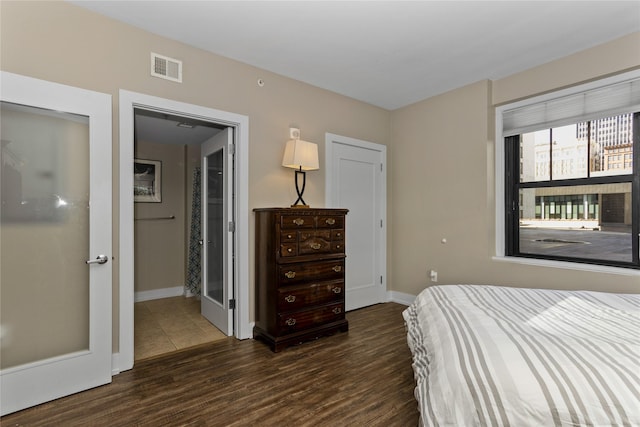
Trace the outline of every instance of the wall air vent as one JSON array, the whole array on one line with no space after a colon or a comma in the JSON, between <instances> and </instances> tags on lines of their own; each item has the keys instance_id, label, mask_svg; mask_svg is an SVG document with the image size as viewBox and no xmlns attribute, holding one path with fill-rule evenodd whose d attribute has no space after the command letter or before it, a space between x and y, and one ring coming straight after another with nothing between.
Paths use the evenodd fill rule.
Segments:
<instances>
[{"instance_id":1,"label":"wall air vent","mask_svg":"<svg viewBox=\"0 0 640 427\"><path fill-rule=\"evenodd\" d=\"M182 61L181 61L151 52L151 76L157 77L177 82L182 82Z\"/></svg>"}]
</instances>

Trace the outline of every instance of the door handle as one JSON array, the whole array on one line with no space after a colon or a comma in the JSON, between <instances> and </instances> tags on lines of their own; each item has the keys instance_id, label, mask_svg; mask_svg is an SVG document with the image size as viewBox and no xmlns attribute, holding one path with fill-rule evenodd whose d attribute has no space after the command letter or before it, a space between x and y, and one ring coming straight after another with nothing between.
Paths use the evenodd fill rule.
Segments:
<instances>
[{"instance_id":1,"label":"door handle","mask_svg":"<svg viewBox=\"0 0 640 427\"><path fill-rule=\"evenodd\" d=\"M104 255L100 255L94 259L86 261L86 264L104 264L108 262L108 256Z\"/></svg>"}]
</instances>

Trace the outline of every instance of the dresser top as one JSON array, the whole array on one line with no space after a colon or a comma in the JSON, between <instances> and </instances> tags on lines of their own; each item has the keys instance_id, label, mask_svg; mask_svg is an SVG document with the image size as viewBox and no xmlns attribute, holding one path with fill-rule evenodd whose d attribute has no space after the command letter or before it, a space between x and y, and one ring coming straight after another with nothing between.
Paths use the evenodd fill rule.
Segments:
<instances>
[{"instance_id":1,"label":"dresser top","mask_svg":"<svg viewBox=\"0 0 640 427\"><path fill-rule=\"evenodd\" d=\"M322 214L324 211L328 214L347 214L348 209L342 208L285 208L271 207L269 208L256 208L252 210L255 212L269 212L289 214L302 215L315 215Z\"/></svg>"}]
</instances>

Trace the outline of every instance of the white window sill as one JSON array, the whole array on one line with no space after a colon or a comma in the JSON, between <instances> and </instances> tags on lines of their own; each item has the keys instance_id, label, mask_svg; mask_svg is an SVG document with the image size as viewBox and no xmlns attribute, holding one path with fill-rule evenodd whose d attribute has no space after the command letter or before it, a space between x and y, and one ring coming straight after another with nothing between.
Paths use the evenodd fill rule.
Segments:
<instances>
[{"instance_id":1,"label":"white window sill","mask_svg":"<svg viewBox=\"0 0 640 427\"><path fill-rule=\"evenodd\" d=\"M536 266L550 268L555 268L569 270L589 271L592 272L625 276L636 276L640 277L640 270L629 268L606 266L582 263L549 260L507 256L495 256L491 258L494 261L512 263L516 264Z\"/></svg>"}]
</instances>

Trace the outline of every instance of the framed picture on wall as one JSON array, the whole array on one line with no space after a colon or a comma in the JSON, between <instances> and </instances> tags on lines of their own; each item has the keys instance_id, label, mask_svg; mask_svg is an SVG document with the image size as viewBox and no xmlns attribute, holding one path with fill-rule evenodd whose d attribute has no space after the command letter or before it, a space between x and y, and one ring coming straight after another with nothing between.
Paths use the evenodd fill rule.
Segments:
<instances>
[{"instance_id":1,"label":"framed picture on wall","mask_svg":"<svg viewBox=\"0 0 640 427\"><path fill-rule=\"evenodd\" d=\"M162 168L161 161L138 159L134 159L134 202L146 202L159 203L162 201L161 194L161 166Z\"/></svg>"}]
</instances>

